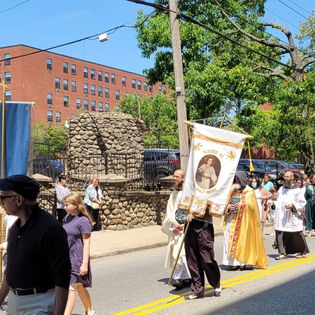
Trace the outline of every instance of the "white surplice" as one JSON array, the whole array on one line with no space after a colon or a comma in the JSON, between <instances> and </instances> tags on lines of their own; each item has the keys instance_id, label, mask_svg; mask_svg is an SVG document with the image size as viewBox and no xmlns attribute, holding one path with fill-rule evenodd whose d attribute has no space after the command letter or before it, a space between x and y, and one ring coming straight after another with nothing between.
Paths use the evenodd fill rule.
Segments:
<instances>
[{"instance_id":1,"label":"white surplice","mask_svg":"<svg viewBox=\"0 0 315 315\"><path fill-rule=\"evenodd\" d=\"M296 232L303 231L303 222L302 211L306 204L306 201L304 196L304 192L301 188L288 189L281 187L278 192L278 199L274 202L276 209L274 215L274 229L278 231L292 232ZM284 208L288 204L293 204L295 209L294 211Z\"/></svg>"}]
</instances>

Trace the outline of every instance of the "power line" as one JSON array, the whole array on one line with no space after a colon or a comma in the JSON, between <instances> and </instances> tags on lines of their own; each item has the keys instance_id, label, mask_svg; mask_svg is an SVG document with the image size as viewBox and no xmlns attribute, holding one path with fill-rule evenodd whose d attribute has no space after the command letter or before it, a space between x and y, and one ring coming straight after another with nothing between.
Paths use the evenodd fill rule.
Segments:
<instances>
[{"instance_id":1,"label":"power line","mask_svg":"<svg viewBox=\"0 0 315 315\"><path fill-rule=\"evenodd\" d=\"M298 4L291 0L288 0L289 2L293 4L307 13L311 15L312 15L312 12L309 11L304 8Z\"/></svg>"},{"instance_id":2,"label":"power line","mask_svg":"<svg viewBox=\"0 0 315 315\"><path fill-rule=\"evenodd\" d=\"M296 29L297 30L299 30L299 28L295 25L291 23L285 19L278 15L278 14L267 8L264 9L269 12L275 16L279 18L285 22L289 25L290 25Z\"/></svg>"},{"instance_id":3,"label":"power line","mask_svg":"<svg viewBox=\"0 0 315 315\"><path fill-rule=\"evenodd\" d=\"M283 40L282 40L279 38L264 30L262 30L263 32L264 33L281 42L288 46L288 47L296 49L303 53L305 53L297 47L295 46L293 46ZM237 16L237 18L249 25L250 25L257 28L254 24L239 16ZM231 15L233 15L233 12L230 11L225 8L223 9L228 12ZM216 0L214 4L220 7ZM230 6L229 3L228 5Z\"/></svg>"},{"instance_id":4,"label":"power line","mask_svg":"<svg viewBox=\"0 0 315 315\"><path fill-rule=\"evenodd\" d=\"M7 9L0 11L0 14L6 12L15 8L26 3L31 1L32 0L28 0L21 2L11 7L10 7Z\"/></svg>"},{"instance_id":5,"label":"power line","mask_svg":"<svg viewBox=\"0 0 315 315\"><path fill-rule=\"evenodd\" d=\"M240 43L224 34L223 34L212 28L180 12L175 12L179 17L185 20L201 27L227 40L233 43L234 44L239 46L258 55L278 64L291 70L295 70L296 69L275 59L267 55ZM153 3L149 3L145 1L141 0L127 0L127 1L145 5L153 7L156 9L160 10L163 12L169 12L171 11L168 7L161 5Z\"/></svg>"},{"instance_id":6,"label":"power line","mask_svg":"<svg viewBox=\"0 0 315 315\"><path fill-rule=\"evenodd\" d=\"M146 17L141 23L133 25L125 25L125 24L117 26L102 32L84 37L79 39L61 44L44 49L40 49L32 52L16 56L11 57L10 60L12 60L25 57L43 52L44 52L56 49L62 47L74 44L83 41L90 39L95 39L100 35L104 33L113 33L119 29L122 28L135 28L140 26L145 23L148 18L153 14L155 13L155 9L154 11L147 15Z\"/></svg>"},{"instance_id":7,"label":"power line","mask_svg":"<svg viewBox=\"0 0 315 315\"><path fill-rule=\"evenodd\" d=\"M290 9L294 12L301 16L302 17L306 19L308 18L306 17L302 14L287 4L281 0L278 0L278 1Z\"/></svg>"}]
</instances>

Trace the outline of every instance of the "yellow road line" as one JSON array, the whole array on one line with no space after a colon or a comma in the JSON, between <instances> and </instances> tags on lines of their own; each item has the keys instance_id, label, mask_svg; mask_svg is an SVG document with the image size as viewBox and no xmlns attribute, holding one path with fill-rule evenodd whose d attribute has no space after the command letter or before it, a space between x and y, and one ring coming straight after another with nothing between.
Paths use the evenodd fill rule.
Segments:
<instances>
[{"instance_id":1,"label":"yellow road line","mask_svg":"<svg viewBox=\"0 0 315 315\"><path fill-rule=\"evenodd\" d=\"M261 269L249 272L236 277L231 278L221 281L222 288L228 288L261 278L289 269L315 261L315 253L304 258L300 259L294 259L278 264L269 267L265 269ZM138 314L149 314L184 302L185 300L182 295L173 295L166 298L158 300L145 304L114 314L115 315ZM211 288L211 286L207 284L206 289Z\"/></svg>"}]
</instances>

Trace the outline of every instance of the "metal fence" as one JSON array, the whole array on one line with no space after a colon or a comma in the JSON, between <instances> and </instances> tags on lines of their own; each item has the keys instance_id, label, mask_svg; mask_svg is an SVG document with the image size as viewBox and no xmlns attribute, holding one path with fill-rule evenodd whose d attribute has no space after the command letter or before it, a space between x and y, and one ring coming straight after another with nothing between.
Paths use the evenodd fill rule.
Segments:
<instances>
[{"instance_id":1,"label":"metal fence","mask_svg":"<svg viewBox=\"0 0 315 315\"><path fill-rule=\"evenodd\" d=\"M49 177L55 180L60 174L64 174L68 177L70 184L76 185L77 189L84 189L93 177L107 176L114 180L124 182L127 190L159 190L162 185L162 179L172 174L180 165L178 150L166 149L162 149L151 146L155 149L146 149L140 154L133 153L129 154L123 153L103 152L102 155L94 156L76 156L66 155L65 151L59 150L54 150L52 146L47 154L43 154L44 150L40 148L40 154L34 154L34 158L31 162L31 174L38 173Z\"/></svg>"}]
</instances>

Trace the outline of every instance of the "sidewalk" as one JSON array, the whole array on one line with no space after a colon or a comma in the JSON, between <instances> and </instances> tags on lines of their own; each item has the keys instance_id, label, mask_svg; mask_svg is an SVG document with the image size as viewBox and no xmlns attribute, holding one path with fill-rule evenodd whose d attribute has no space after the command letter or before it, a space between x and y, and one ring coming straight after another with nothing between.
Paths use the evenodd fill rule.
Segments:
<instances>
[{"instance_id":1,"label":"sidewalk","mask_svg":"<svg viewBox=\"0 0 315 315\"><path fill-rule=\"evenodd\" d=\"M125 230L123 231L113 231L109 230L94 232L92 233L91 242L91 259L95 259L130 252L163 246L167 244L168 236L161 232L161 226L157 225ZM222 226L218 220L214 220L215 235L222 235Z\"/></svg>"}]
</instances>

